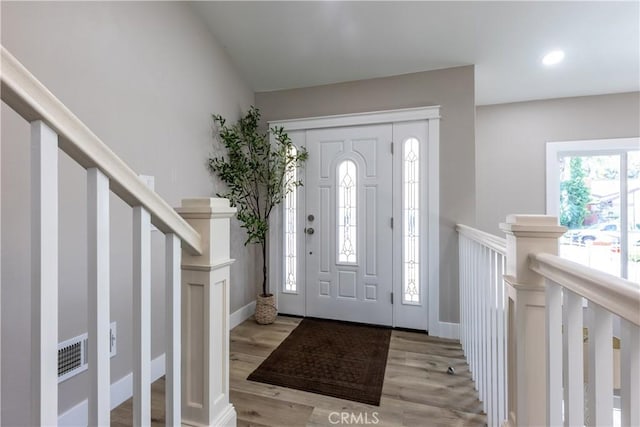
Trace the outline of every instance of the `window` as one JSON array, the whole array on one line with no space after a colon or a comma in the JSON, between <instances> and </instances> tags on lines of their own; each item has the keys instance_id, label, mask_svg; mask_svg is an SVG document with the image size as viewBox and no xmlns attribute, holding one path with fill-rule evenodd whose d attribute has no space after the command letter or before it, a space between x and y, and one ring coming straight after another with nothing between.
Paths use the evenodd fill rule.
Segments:
<instances>
[{"instance_id":1,"label":"window","mask_svg":"<svg viewBox=\"0 0 640 427\"><path fill-rule=\"evenodd\" d=\"M569 229L560 241L560 256L599 270L640 283L640 195L640 154L637 138L622 139L549 143L547 149L547 171L548 213L559 217L560 223Z\"/></svg>"},{"instance_id":2,"label":"window","mask_svg":"<svg viewBox=\"0 0 640 427\"><path fill-rule=\"evenodd\" d=\"M296 218L297 214L297 186L292 191L285 196L284 205L284 260L285 264L284 269L284 292L289 292L293 293L297 292L297 240L296 232L297 224ZM290 182L297 181L297 170L294 164L292 167L286 171L285 178L285 185ZM291 147L290 155L294 157L297 153L296 147Z\"/></svg>"},{"instance_id":3,"label":"window","mask_svg":"<svg viewBox=\"0 0 640 427\"><path fill-rule=\"evenodd\" d=\"M350 160L345 160L340 163L338 167L338 240L338 263L357 263L357 214L356 210L357 206L356 186L357 182L357 171L356 164Z\"/></svg>"},{"instance_id":4,"label":"window","mask_svg":"<svg viewBox=\"0 0 640 427\"><path fill-rule=\"evenodd\" d=\"M414 138L409 138L404 142L403 153L403 234L403 303L420 304L420 299L420 217L420 186L419 141Z\"/></svg>"}]
</instances>

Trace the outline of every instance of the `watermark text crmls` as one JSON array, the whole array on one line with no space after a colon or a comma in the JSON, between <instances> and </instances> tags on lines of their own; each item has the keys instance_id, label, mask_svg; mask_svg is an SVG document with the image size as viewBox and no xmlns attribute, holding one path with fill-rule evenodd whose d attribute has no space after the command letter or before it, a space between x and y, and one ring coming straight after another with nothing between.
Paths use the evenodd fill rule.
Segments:
<instances>
[{"instance_id":1,"label":"watermark text crmls","mask_svg":"<svg viewBox=\"0 0 640 427\"><path fill-rule=\"evenodd\" d=\"M329 421L332 425L375 425L380 422L379 413L377 412L351 412L344 411L340 412L331 412L328 417Z\"/></svg>"}]
</instances>

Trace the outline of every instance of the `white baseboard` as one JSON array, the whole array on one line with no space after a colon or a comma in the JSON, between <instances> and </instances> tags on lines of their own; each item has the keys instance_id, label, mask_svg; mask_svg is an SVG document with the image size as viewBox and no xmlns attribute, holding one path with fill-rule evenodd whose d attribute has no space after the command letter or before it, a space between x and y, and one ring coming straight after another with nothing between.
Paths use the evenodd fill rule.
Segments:
<instances>
[{"instance_id":1,"label":"white baseboard","mask_svg":"<svg viewBox=\"0 0 640 427\"><path fill-rule=\"evenodd\" d=\"M88 423L88 400L84 400L79 403L58 417L58 426L63 427L72 427L81 426L85 427Z\"/></svg>"},{"instance_id":2,"label":"white baseboard","mask_svg":"<svg viewBox=\"0 0 640 427\"><path fill-rule=\"evenodd\" d=\"M442 338L459 339L459 323L452 323L439 321L438 330L438 336Z\"/></svg>"},{"instance_id":3,"label":"white baseboard","mask_svg":"<svg viewBox=\"0 0 640 427\"><path fill-rule=\"evenodd\" d=\"M230 330L234 328L254 314L255 310L255 305L256 303L255 300L240 308L230 315Z\"/></svg>"},{"instance_id":4,"label":"white baseboard","mask_svg":"<svg viewBox=\"0 0 640 427\"><path fill-rule=\"evenodd\" d=\"M226 427L236 427L237 423L237 414L233 405L230 402L226 407L212 424L213 426Z\"/></svg>"},{"instance_id":5,"label":"white baseboard","mask_svg":"<svg viewBox=\"0 0 640 427\"><path fill-rule=\"evenodd\" d=\"M80 426L85 427L88 425L88 400L84 400L78 404L59 416L58 419L58 426L72 427L76 427ZM130 398L133 393L133 373L130 373L111 384L111 390L110 397L112 410ZM165 374L165 355L163 354L151 361L151 381L154 382Z\"/></svg>"}]
</instances>

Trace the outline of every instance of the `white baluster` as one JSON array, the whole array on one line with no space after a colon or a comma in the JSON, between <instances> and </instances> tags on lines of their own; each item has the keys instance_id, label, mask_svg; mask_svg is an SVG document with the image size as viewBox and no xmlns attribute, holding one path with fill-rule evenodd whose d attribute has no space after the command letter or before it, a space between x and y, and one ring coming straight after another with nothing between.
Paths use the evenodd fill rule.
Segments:
<instances>
[{"instance_id":1,"label":"white baluster","mask_svg":"<svg viewBox=\"0 0 640 427\"><path fill-rule=\"evenodd\" d=\"M583 314L582 297L564 288L563 295L564 304L563 315L564 332L563 337L563 353L564 381L563 385L564 395L564 410L565 426L584 426L584 374L583 353Z\"/></svg>"},{"instance_id":2,"label":"white baluster","mask_svg":"<svg viewBox=\"0 0 640 427\"><path fill-rule=\"evenodd\" d=\"M472 343L472 348L471 369L472 377L476 390L478 389L477 360L478 351L477 346L478 338L478 318L477 313L478 309L477 300L478 295L477 293L478 261L478 245L476 242L472 242L473 249L472 256L472 276L471 289L472 293L471 295L472 325L471 339Z\"/></svg>"},{"instance_id":3,"label":"white baluster","mask_svg":"<svg viewBox=\"0 0 640 427\"><path fill-rule=\"evenodd\" d=\"M0 242L2 241L1 236L1 215L2 207L1 209L2 204L1 189L1 162L2 142L0 139ZM0 338L0 412L1 412L2 404L1 388L2 381L1 356L2 352L1 343L2 340ZM2 330L1 323L1 305L2 307L1 300L1 285L0 287L0 331ZM0 255L0 284L1 282L1 276L2 278L1 272L2 258ZM0 419L1 415L0 413ZM0 252L1 254L1 249Z\"/></svg>"},{"instance_id":4,"label":"white baluster","mask_svg":"<svg viewBox=\"0 0 640 427\"><path fill-rule=\"evenodd\" d=\"M484 289L485 280L484 269L484 247L479 244L478 247L478 261L477 288L478 290L476 302L478 309L477 313L478 321L478 358L477 373L478 395L483 404L483 409L486 413L484 394L484 335L485 331L484 320L484 298L485 294Z\"/></svg>"},{"instance_id":5,"label":"white baluster","mask_svg":"<svg viewBox=\"0 0 640 427\"><path fill-rule=\"evenodd\" d=\"M180 279L181 271L181 241L175 234L169 233L166 237L166 313L165 317L166 325L166 347L165 372L166 384L165 388L166 408L165 420L167 426L178 426L181 422L181 387L180 383L181 347L181 333L180 329L181 313L181 283Z\"/></svg>"},{"instance_id":6,"label":"white baluster","mask_svg":"<svg viewBox=\"0 0 640 427\"><path fill-rule=\"evenodd\" d=\"M467 355L466 354L464 335L465 317L464 291L465 289L465 268L464 247L464 240L462 236L458 234L459 274L459 294L460 316L460 321L459 325L460 331L460 342L463 349L463 354Z\"/></svg>"},{"instance_id":7,"label":"white baluster","mask_svg":"<svg viewBox=\"0 0 640 427\"><path fill-rule=\"evenodd\" d=\"M622 426L640 426L640 392L640 328L622 318L621 323L621 404L622 407L621 420Z\"/></svg>"},{"instance_id":8,"label":"white baluster","mask_svg":"<svg viewBox=\"0 0 640 427\"><path fill-rule=\"evenodd\" d=\"M481 350L482 346L482 335L483 331L482 318L482 306L480 302L482 294L482 268L481 270L482 262L482 246L477 243L476 250L476 278L474 287L476 291L475 301L476 309L476 321L477 327L475 336L476 344L476 386L480 399L482 399L482 374L481 370L482 362L482 354Z\"/></svg>"},{"instance_id":9,"label":"white baluster","mask_svg":"<svg viewBox=\"0 0 640 427\"><path fill-rule=\"evenodd\" d=\"M483 246L482 271L482 284L483 288L481 300L480 301L482 309L482 321L483 325L482 336L482 355L483 359L482 370L483 406L486 414L488 411L488 360L488 313L489 267L488 257L489 253L489 249Z\"/></svg>"},{"instance_id":10,"label":"white baluster","mask_svg":"<svg viewBox=\"0 0 640 427\"><path fill-rule=\"evenodd\" d=\"M57 361L58 321L58 138L55 132L41 121L31 122L31 256L31 277L32 281L31 298L31 425L57 426L58 404Z\"/></svg>"},{"instance_id":11,"label":"white baluster","mask_svg":"<svg viewBox=\"0 0 640 427\"><path fill-rule=\"evenodd\" d=\"M484 322L485 326L484 341L484 350L485 354L484 359L484 379L485 383L484 387L485 404L485 410L488 415L491 411L491 343L491 249L486 248L485 263L485 293L483 301L484 307Z\"/></svg>"},{"instance_id":12,"label":"white baluster","mask_svg":"<svg viewBox=\"0 0 640 427\"><path fill-rule=\"evenodd\" d=\"M588 393L589 425L598 426L612 425L613 419L613 360L612 337L612 314L596 304L589 302L589 308L592 312L592 321L588 330L589 354L588 387Z\"/></svg>"},{"instance_id":13,"label":"white baluster","mask_svg":"<svg viewBox=\"0 0 640 427\"><path fill-rule=\"evenodd\" d=\"M472 296L473 258L472 245L472 241L467 241L467 285L466 296L467 324L466 329L467 360L470 367L473 354L472 347L473 318L472 307L470 303Z\"/></svg>"},{"instance_id":14,"label":"white baluster","mask_svg":"<svg viewBox=\"0 0 640 427\"><path fill-rule=\"evenodd\" d=\"M479 389L479 396L483 403L483 409L486 413L485 384L485 357L486 353L485 348L485 335L486 331L485 318L486 277L485 258L486 249L481 245L479 247L479 261L478 290L479 290L477 302L478 306L479 333L478 337L479 341L479 364L478 369Z\"/></svg>"},{"instance_id":15,"label":"white baluster","mask_svg":"<svg viewBox=\"0 0 640 427\"><path fill-rule=\"evenodd\" d=\"M497 422L501 425L506 419L506 377L505 373L506 369L506 349L505 345L506 341L505 316L504 302L505 300L503 276L504 256L499 254L497 260L496 268L497 276L497 305L498 309L497 318L497 364L498 370L497 374L498 392L497 403L498 401L498 417Z\"/></svg>"},{"instance_id":16,"label":"white baluster","mask_svg":"<svg viewBox=\"0 0 640 427\"><path fill-rule=\"evenodd\" d=\"M494 365L495 361L495 332L496 328L495 311L494 303L495 299L495 256L493 249L489 249L489 287L487 295L487 312L488 316L487 329L488 333L487 340L489 351L489 360L487 376L489 379L489 385L487 397L487 424L492 426L495 422L495 406L496 402L495 387L496 386Z\"/></svg>"},{"instance_id":17,"label":"white baluster","mask_svg":"<svg viewBox=\"0 0 640 427\"><path fill-rule=\"evenodd\" d=\"M483 408L486 414L488 406L487 403L488 398L487 389L487 366L488 362L487 357L487 338L488 334L487 317L488 282L488 263L487 259L488 253L488 249L484 246L482 247L481 268L481 296L479 300L481 311L481 388L482 392Z\"/></svg>"},{"instance_id":18,"label":"white baluster","mask_svg":"<svg viewBox=\"0 0 640 427\"><path fill-rule=\"evenodd\" d=\"M498 272L498 263L499 253L493 251L493 258L491 262L491 269L492 273L491 282L491 311L491 349L492 353L491 372L491 382L492 384L491 397L493 401L492 407L493 409L491 417L493 424L500 424L500 418L498 414L498 409L499 405L498 398L498 389L499 385L498 378L498 373L500 369L500 365L498 365L498 343L499 339L498 332L498 324L499 320L498 313L498 306L496 302L498 297L498 287L501 283L498 281L501 276Z\"/></svg>"},{"instance_id":19,"label":"white baluster","mask_svg":"<svg viewBox=\"0 0 640 427\"><path fill-rule=\"evenodd\" d=\"M471 331L471 305L469 302L471 299L471 284L470 280L471 276L471 243L467 238L465 241L465 291L464 295L465 301L465 321L464 332L465 336L464 343L465 348L464 350L468 362L471 357L471 337L470 339Z\"/></svg>"},{"instance_id":20,"label":"white baluster","mask_svg":"<svg viewBox=\"0 0 640 427\"><path fill-rule=\"evenodd\" d=\"M150 425L151 418L150 405L151 398L150 389L150 344L151 340L150 333L150 307L150 216L144 207L138 206L133 208L133 324L134 328L133 365L133 426L141 426Z\"/></svg>"},{"instance_id":21,"label":"white baluster","mask_svg":"<svg viewBox=\"0 0 640 427\"><path fill-rule=\"evenodd\" d=\"M545 292L546 298L546 335L547 345L546 350L547 402L547 426L558 426L562 424L562 392L562 356L563 352L562 339L562 288L557 284L547 279Z\"/></svg>"},{"instance_id":22,"label":"white baluster","mask_svg":"<svg viewBox=\"0 0 640 427\"><path fill-rule=\"evenodd\" d=\"M88 334L89 398L88 425L101 426L110 424L110 301L110 270L109 255L110 251L109 230L109 180L98 168L89 168L87 172L87 255Z\"/></svg>"},{"instance_id":23,"label":"white baluster","mask_svg":"<svg viewBox=\"0 0 640 427\"><path fill-rule=\"evenodd\" d=\"M470 333L471 317L469 301L470 295L470 279L471 275L470 268L470 242L465 238L465 327L464 325L465 333L465 352L467 363L470 358L470 339L469 337Z\"/></svg>"}]
</instances>

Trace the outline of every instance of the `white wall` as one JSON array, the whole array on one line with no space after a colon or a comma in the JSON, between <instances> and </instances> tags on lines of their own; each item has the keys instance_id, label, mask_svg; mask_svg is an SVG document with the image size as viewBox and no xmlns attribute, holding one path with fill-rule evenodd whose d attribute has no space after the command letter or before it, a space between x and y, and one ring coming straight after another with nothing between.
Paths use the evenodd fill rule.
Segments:
<instances>
[{"instance_id":1,"label":"white wall","mask_svg":"<svg viewBox=\"0 0 640 427\"><path fill-rule=\"evenodd\" d=\"M178 206L181 198L213 196L218 186L206 170L206 159L211 150L211 113L219 113L233 121L254 102L254 95L200 19L186 3L122 3L118 2L34 3L1 2L2 23L2 44L138 173L155 176L156 191L172 205ZM29 385L29 339L30 264L29 231L29 133L27 124L3 103L2 111L2 216L2 425L28 425ZM60 341L86 331L86 190L84 170L62 154L60 161L61 203L60 228ZM131 209L115 197L111 197L111 318L118 323L118 354L112 361L112 382L131 372ZM233 228L232 256L238 260L232 269L231 310L238 309L255 298L254 252L243 247L244 235L236 223ZM157 231L152 237L153 329L152 357L163 353L164 293L163 238ZM82 375L61 384L59 410L63 412L86 397L86 378Z\"/></svg>"},{"instance_id":2,"label":"white wall","mask_svg":"<svg viewBox=\"0 0 640 427\"><path fill-rule=\"evenodd\" d=\"M544 214L546 207L545 185L546 181L545 147L547 142L640 136L640 92L567 98L476 107L476 211L478 228L503 237L498 225L509 214Z\"/></svg>"}]
</instances>

